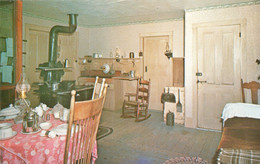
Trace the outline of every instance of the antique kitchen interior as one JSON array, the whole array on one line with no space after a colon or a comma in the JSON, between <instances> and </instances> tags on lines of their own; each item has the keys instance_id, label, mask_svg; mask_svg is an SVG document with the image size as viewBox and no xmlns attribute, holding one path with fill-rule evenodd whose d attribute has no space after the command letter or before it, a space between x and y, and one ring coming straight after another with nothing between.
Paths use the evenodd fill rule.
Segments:
<instances>
[{"instance_id":1,"label":"antique kitchen interior","mask_svg":"<svg viewBox=\"0 0 260 164\"><path fill-rule=\"evenodd\" d=\"M145 1L131 0L102 0L96 1L84 0L78 1L66 0L60 1L14 0L2 0L0 5L0 124L12 123L13 134L5 138L0 125L0 150L5 153L14 149L7 146L8 139L13 139L18 142L19 137L32 134L40 136L42 130L40 126L41 121L46 121L47 116L60 121L68 122L71 100L71 91L76 90L76 101L91 100L95 86L96 77L108 84L98 131L103 127L107 128L109 132L101 137L97 135L96 150L98 155L94 157L97 163L163 163L180 161L184 159L212 163L222 159L219 154L225 141L224 134L224 122L223 118L228 104L243 104L234 108L244 109L244 105L252 105L253 113L241 117L253 117L255 119L251 125L259 124L260 87L260 0L232 0L222 1L206 0L190 1L166 0L162 1L154 0ZM142 99L145 105L131 108L133 104L128 95L140 98L139 92L143 91L142 82L148 86L146 98ZM32 128L37 128L26 134L29 126L27 113L37 119ZM23 162L33 163L33 157L26 158L21 155ZM52 153L47 153L42 159L46 159L45 163L54 163L47 159ZM247 89L247 85L257 87L251 90ZM53 115L49 115L44 112L53 110ZM16 126L20 124L22 131L17 131ZM58 109L62 116L54 116ZM253 147L260 151L260 145ZM252 137L260 132L252 132ZM134 112L128 115L127 110ZM62 137L53 135L55 139ZM0 158L1 163L5 158Z\"/></svg>"}]
</instances>

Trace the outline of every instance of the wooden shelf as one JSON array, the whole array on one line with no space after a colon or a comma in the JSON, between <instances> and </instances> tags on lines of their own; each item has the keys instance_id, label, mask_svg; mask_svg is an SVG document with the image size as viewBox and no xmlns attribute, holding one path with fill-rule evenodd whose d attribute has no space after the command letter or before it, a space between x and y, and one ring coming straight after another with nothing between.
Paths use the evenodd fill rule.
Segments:
<instances>
[{"instance_id":1,"label":"wooden shelf","mask_svg":"<svg viewBox=\"0 0 260 164\"><path fill-rule=\"evenodd\" d=\"M115 61L119 58L96 58L89 57L85 57L83 58L79 58L80 62L79 63L84 65L85 64L91 64L94 60L94 62L99 61ZM132 61L130 62L136 61L140 61L143 59L141 58L120 58L119 57L120 61ZM89 61L91 62L88 62Z\"/></svg>"}]
</instances>

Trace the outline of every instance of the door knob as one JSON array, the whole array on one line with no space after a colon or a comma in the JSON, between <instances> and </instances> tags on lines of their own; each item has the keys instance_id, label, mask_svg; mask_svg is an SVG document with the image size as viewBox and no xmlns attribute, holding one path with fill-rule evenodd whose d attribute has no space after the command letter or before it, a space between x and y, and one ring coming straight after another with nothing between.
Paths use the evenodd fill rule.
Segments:
<instances>
[{"instance_id":1,"label":"door knob","mask_svg":"<svg viewBox=\"0 0 260 164\"><path fill-rule=\"evenodd\" d=\"M197 83L207 83L207 81L203 81L197 80Z\"/></svg>"}]
</instances>

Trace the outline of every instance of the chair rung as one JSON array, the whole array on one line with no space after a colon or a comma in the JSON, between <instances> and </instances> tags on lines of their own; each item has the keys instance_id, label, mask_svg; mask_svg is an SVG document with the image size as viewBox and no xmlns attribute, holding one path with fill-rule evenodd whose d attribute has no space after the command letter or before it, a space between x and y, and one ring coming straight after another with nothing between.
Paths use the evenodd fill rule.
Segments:
<instances>
[{"instance_id":1,"label":"chair rung","mask_svg":"<svg viewBox=\"0 0 260 164\"><path fill-rule=\"evenodd\" d=\"M143 85L149 85L149 81L143 80L142 79L139 83Z\"/></svg>"},{"instance_id":2,"label":"chair rung","mask_svg":"<svg viewBox=\"0 0 260 164\"><path fill-rule=\"evenodd\" d=\"M139 91L148 93L148 89L146 88L139 88Z\"/></svg>"},{"instance_id":3,"label":"chair rung","mask_svg":"<svg viewBox=\"0 0 260 164\"><path fill-rule=\"evenodd\" d=\"M143 99L147 101L148 101L148 96L143 95L139 95L138 98L139 99Z\"/></svg>"}]
</instances>

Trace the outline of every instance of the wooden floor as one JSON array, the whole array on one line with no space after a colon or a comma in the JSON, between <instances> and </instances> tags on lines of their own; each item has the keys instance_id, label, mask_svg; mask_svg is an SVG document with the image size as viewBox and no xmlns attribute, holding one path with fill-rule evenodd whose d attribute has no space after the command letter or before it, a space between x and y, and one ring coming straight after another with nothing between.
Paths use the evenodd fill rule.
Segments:
<instances>
[{"instance_id":1,"label":"wooden floor","mask_svg":"<svg viewBox=\"0 0 260 164\"><path fill-rule=\"evenodd\" d=\"M138 123L134 121L134 118L128 118L126 119L120 118L121 111L110 111L104 110L102 114L100 125L114 128L113 129L113 133L106 137L98 140L98 158L96 162L98 164L162 164L168 159L177 157L192 156L197 156L202 158L210 163L214 155L221 137L221 133L219 132L202 130L186 128L180 125L171 126L167 126L162 121L162 113L158 111L150 111L151 117L147 120Z\"/></svg>"}]
</instances>

